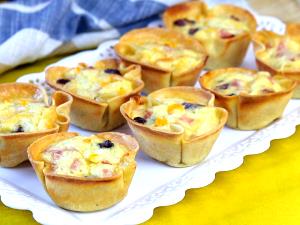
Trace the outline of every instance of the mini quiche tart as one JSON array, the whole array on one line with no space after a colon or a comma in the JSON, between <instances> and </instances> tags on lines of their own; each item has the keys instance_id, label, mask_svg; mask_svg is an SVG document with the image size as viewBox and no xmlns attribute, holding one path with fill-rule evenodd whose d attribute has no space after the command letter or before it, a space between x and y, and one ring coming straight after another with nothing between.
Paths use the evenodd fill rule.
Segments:
<instances>
[{"instance_id":1,"label":"mini quiche tart","mask_svg":"<svg viewBox=\"0 0 300 225\"><path fill-rule=\"evenodd\" d=\"M179 33L160 28L144 28L131 31L122 36L119 42L115 47L116 53L128 64L136 63L142 66L142 78L145 83L145 91L150 92L159 89L171 86L180 86L185 85L192 86L194 85L201 70L206 63L207 55L201 44L194 40Z\"/></svg>"},{"instance_id":2,"label":"mini quiche tart","mask_svg":"<svg viewBox=\"0 0 300 225\"><path fill-rule=\"evenodd\" d=\"M172 87L166 88L153 92L147 97L137 96L121 106L121 112L126 119L129 125L140 145L142 150L148 155L153 158L174 167L184 167L194 165L204 159L208 154L227 120L227 112L222 108L213 107L214 96L208 92L192 87L180 86L182 87Z\"/></svg>"},{"instance_id":3,"label":"mini quiche tart","mask_svg":"<svg viewBox=\"0 0 300 225\"><path fill-rule=\"evenodd\" d=\"M62 92L55 92L52 97L52 105L49 105L48 98L45 90L33 84L17 83L5 83L0 85L0 166L7 167L13 167L27 160L28 158L26 150L29 145L37 139L46 135L67 130L69 125L69 113L72 101L72 97L69 95Z\"/></svg>"},{"instance_id":4,"label":"mini quiche tart","mask_svg":"<svg viewBox=\"0 0 300 225\"><path fill-rule=\"evenodd\" d=\"M71 123L72 123L81 128L94 131L109 131L123 124L125 121L121 114L119 109L120 105L128 100L132 96L139 93L145 85L141 79L141 66L133 65L127 67L123 64L114 59L105 59L107 60L98 61L93 67L80 63L76 68L56 67L51 67L46 72L46 80L49 85L54 88L68 93L72 95L74 100L71 109Z\"/></svg>"},{"instance_id":5,"label":"mini quiche tart","mask_svg":"<svg viewBox=\"0 0 300 225\"><path fill-rule=\"evenodd\" d=\"M206 3L199 1L192 1L194 2L189 2L178 4L169 8L164 12L163 19L164 23L167 28L180 32L187 36L191 36L203 44L209 56L208 61L206 65L206 69L212 69L236 66L239 66L243 60L251 40L251 33L255 32L256 28L256 20L251 13L241 8L231 5L218 5L212 8L208 9Z\"/></svg>"},{"instance_id":6,"label":"mini quiche tart","mask_svg":"<svg viewBox=\"0 0 300 225\"><path fill-rule=\"evenodd\" d=\"M262 31L256 32L253 38L255 53L257 65L260 70L264 70L268 71L272 74L280 74L288 77L298 82L298 84L293 96L295 98L300 98L300 24L287 24L286 35L280 35L273 32L264 30Z\"/></svg>"},{"instance_id":7,"label":"mini quiche tart","mask_svg":"<svg viewBox=\"0 0 300 225\"><path fill-rule=\"evenodd\" d=\"M225 69L220 69L208 72L200 78L200 83L203 88L210 91L215 94L216 101L216 105L225 108L229 114L227 125L230 127L243 130L250 130L263 128L282 115L283 112L294 91L296 83L290 79L282 76L276 76L272 77L268 72L261 72L239 68L229 68Z\"/></svg>"},{"instance_id":8,"label":"mini quiche tart","mask_svg":"<svg viewBox=\"0 0 300 225\"><path fill-rule=\"evenodd\" d=\"M136 168L136 163L134 159L139 147L135 139L128 135L115 132L109 132L97 134L87 137L80 136L76 133L69 133L65 132L46 136L38 140L29 146L28 151L29 159L38 177L43 185L45 190L56 204L63 208L76 211L95 211L110 207L123 199L126 195Z\"/></svg>"}]
</instances>

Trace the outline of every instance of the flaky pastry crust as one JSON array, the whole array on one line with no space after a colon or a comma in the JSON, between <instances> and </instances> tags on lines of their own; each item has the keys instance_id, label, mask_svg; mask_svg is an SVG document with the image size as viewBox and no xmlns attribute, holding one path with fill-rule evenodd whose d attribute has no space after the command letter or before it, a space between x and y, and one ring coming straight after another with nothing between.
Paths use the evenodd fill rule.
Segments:
<instances>
[{"instance_id":1,"label":"flaky pastry crust","mask_svg":"<svg viewBox=\"0 0 300 225\"><path fill-rule=\"evenodd\" d=\"M241 21L246 24L250 31L236 35L231 38L212 38L197 40L203 44L209 56L207 63L205 68L209 70L213 69L237 66L241 64L244 58L251 40L251 33L255 32L256 28L256 21L253 15L249 11L233 5L225 4L220 4L208 9L207 5L203 2L199 1L194 1L177 4L169 8L164 12L163 17L164 25L169 29L174 29L175 27L174 22L179 19L187 19L196 21L201 18L205 18L209 19L218 16L234 17L237 20Z\"/></svg>"},{"instance_id":2,"label":"flaky pastry crust","mask_svg":"<svg viewBox=\"0 0 300 225\"><path fill-rule=\"evenodd\" d=\"M92 99L80 96L65 89L59 84L58 85L56 81L63 76L63 74L67 72L70 69L66 67L50 67L46 72L46 80L49 85L55 89L63 91L73 96L73 102L70 115L71 117L71 123L81 128L93 131L109 131L120 126L126 122L120 113L119 107L125 102L128 101L130 97L139 93L142 89L144 85L143 81L141 79L141 68L137 65L133 65L126 67L115 59L105 59L97 62L94 66L95 68L104 69L108 68L111 69L120 69L123 77L129 80L133 83L134 88L130 93L123 95L117 96L108 100L107 102L98 102Z\"/></svg>"},{"instance_id":3,"label":"flaky pastry crust","mask_svg":"<svg viewBox=\"0 0 300 225\"><path fill-rule=\"evenodd\" d=\"M52 104L55 108L54 112L50 116L54 118L48 118L56 120L54 127L45 131L29 132L10 133L0 134L0 166L7 167L14 167L27 160L28 158L26 150L29 145L36 140L48 134L51 134L59 132L67 131L69 126L70 121L69 114L71 106L72 100L71 96L62 92L58 91L53 94L52 99ZM48 98L46 93L44 89L38 86L33 84L19 83L4 83L0 85L0 101L10 100L18 98L29 98L37 102L46 103L44 104L49 105Z\"/></svg>"},{"instance_id":4,"label":"flaky pastry crust","mask_svg":"<svg viewBox=\"0 0 300 225\"><path fill-rule=\"evenodd\" d=\"M142 66L142 79L145 83L145 87L144 90L149 93L156 90L167 87L174 86L183 86L185 85L190 86L194 85L200 72L204 66L207 59L207 55L202 45L195 40L191 38L185 36L177 32L164 29L160 28L143 28L130 31L121 37L119 43L115 47L116 52L127 65L134 64L138 64ZM149 42L159 44L166 45L172 47L179 47L185 49L192 50L203 54L203 61L202 59L196 67L192 67L188 70L178 74L174 75L174 71L169 71L156 65L139 61L138 59L132 60L127 53L129 51L128 44L133 43L137 43L141 44Z\"/></svg>"},{"instance_id":5,"label":"flaky pastry crust","mask_svg":"<svg viewBox=\"0 0 300 225\"><path fill-rule=\"evenodd\" d=\"M286 32L284 35L280 35L273 32L265 30L259 31L254 34L252 39L254 46L256 61L257 66L259 70L267 71L274 75L279 74L288 77L297 82L297 86L293 94L293 98L300 98L300 69L298 68L286 70L284 68L280 69L276 68L269 63L262 59L262 56L267 49L268 46L272 46L276 40L285 39L294 39L300 43L300 24L294 23L288 23L286 28Z\"/></svg>"},{"instance_id":6,"label":"flaky pastry crust","mask_svg":"<svg viewBox=\"0 0 300 225\"><path fill-rule=\"evenodd\" d=\"M284 90L279 92L270 93L261 95L254 95L242 94L231 96L224 95L212 89L210 82L221 74L231 72L251 73L255 74L258 71L240 68L227 68L225 69L220 69L208 72L202 76L199 80L200 83L203 88L211 92L215 95L215 102L217 106L224 108L229 112L228 120L226 125L232 128L243 130L251 130L260 129L266 126L281 116L286 106L292 95L296 85L296 83L290 79L280 76L273 77L273 79L280 83Z\"/></svg>"},{"instance_id":7,"label":"flaky pastry crust","mask_svg":"<svg viewBox=\"0 0 300 225\"><path fill-rule=\"evenodd\" d=\"M184 130L180 129L176 131L163 131L152 128L140 123L138 123L131 118L132 111L140 104L148 101L147 98L141 96L137 96L121 106L121 112L127 121L134 135L138 141L142 149L146 154L155 159L174 167L187 167L201 162L209 153L213 145L227 120L227 111L221 108L216 108L219 119L219 124L208 132L199 136L195 136L188 139L184 138ZM200 104L209 107L213 107L214 101L214 96L208 92L192 87L183 87L175 87L165 88L154 92L149 95L148 99L158 97L156 96L173 97L177 97L196 104Z\"/></svg>"},{"instance_id":8,"label":"flaky pastry crust","mask_svg":"<svg viewBox=\"0 0 300 225\"><path fill-rule=\"evenodd\" d=\"M38 140L29 146L28 153L29 159L35 171L45 190L56 204L61 207L70 210L83 212L100 210L110 207L123 199L126 195L136 168L136 163L134 159L139 147L138 143L131 136L115 132L108 132L96 134L99 137L108 138L114 142L118 142L123 145L124 145L130 150L127 155L123 157L118 173L114 174L110 177L100 178L90 178L67 176L57 175L52 173L47 164L42 158L41 153L47 149L53 143L77 136L77 133L69 133L65 132L46 136Z\"/></svg>"}]
</instances>

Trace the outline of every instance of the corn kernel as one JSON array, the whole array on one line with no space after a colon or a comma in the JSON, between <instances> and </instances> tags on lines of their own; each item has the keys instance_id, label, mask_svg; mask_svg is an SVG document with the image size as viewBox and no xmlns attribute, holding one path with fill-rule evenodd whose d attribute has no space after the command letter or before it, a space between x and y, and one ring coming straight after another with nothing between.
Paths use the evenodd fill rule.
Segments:
<instances>
[{"instance_id":1,"label":"corn kernel","mask_svg":"<svg viewBox=\"0 0 300 225\"><path fill-rule=\"evenodd\" d=\"M104 79L100 81L99 82L100 87L104 87L110 83L110 80L106 79L104 81Z\"/></svg>"},{"instance_id":2,"label":"corn kernel","mask_svg":"<svg viewBox=\"0 0 300 225\"><path fill-rule=\"evenodd\" d=\"M85 143L91 143L91 139L87 138L83 140Z\"/></svg>"},{"instance_id":3,"label":"corn kernel","mask_svg":"<svg viewBox=\"0 0 300 225\"><path fill-rule=\"evenodd\" d=\"M170 114L174 113L175 110L184 111L184 107L180 104L172 104L170 105L169 105L167 110L168 112L168 114Z\"/></svg>"},{"instance_id":4,"label":"corn kernel","mask_svg":"<svg viewBox=\"0 0 300 225\"><path fill-rule=\"evenodd\" d=\"M167 124L168 124L168 122L166 118L158 118L160 117L156 118L155 122L155 126L163 126Z\"/></svg>"},{"instance_id":5,"label":"corn kernel","mask_svg":"<svg viewBox=\"0 0 300 225\"><path fill-rule=\"evenodd\" d=\"M88 160L94 163L97 163L101 161L101 157L97 154L90 154L88 158Z\"/></svg>"},{"instance_id":6,"label":"corn kernel","mask_svg":"<svg viewBox=\"0 0 300 225\"><path fill-rule=\"evenodd\" d=\"M127 92L126 91L122 86L119 90L119 94L118 92L119 95L123 95Z\"/></svg>"},{"instance_id":7,"label":"corn kernel","mask_svg":"<svg viewBox=\"0 0 300 225\"><path fill-rule=\"evenodd\" d=\"M20 101L20 105L25 106L28 104L28 101L24 99L21 99Z\"/></svg>"}]
</instances>

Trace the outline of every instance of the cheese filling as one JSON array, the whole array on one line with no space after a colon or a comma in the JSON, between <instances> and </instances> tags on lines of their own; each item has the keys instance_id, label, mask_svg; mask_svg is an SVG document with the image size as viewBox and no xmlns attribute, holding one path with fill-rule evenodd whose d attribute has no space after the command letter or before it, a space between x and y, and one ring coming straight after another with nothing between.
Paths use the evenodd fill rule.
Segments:
<instances>
[{"instance_id":1,"label":"cheese filling","mask_svg":"<svg viewBox=\"0 0 300 225\"><path fill-rule=\"evenodd\" d=\"M174 75L181 74L199 65L204 59L205 55L188 49L178 48L166 45L159 44L153 43L145 43L141 44L131 43L127 45L126 54L129 59L143 63L158 67L164 70L173 72Z\"/></svg>"},{"instance_id":2,"label":"cheese filling","mask_svg":"<svg viewBox=\"0 0 300 225\"><path fill-rule=\"evenodd\" d=\"M42 159L50 165L51 165L51 170L54 174L59 175L81 177L87 177L104 178L113 176L117 171L122 159L128 152L128 150L125 146L110 140L105 140L94 135L87 137L77 136L61 141L50 146L47 150L42 153Z\"/></svg>"},{"instance_id":3,"label":"cheese filling","mask_svg":"<svg viewBox=\"0 0 300 225\"><path fill-rule=\"evenodd\" d=\"M36 102L32 102L32 100L26 99L17 99L12 101L4 101L0 103L0 134L12 133L25 132L33 132L42 131L53 128L55 125L56 120L56 116L55 107L47 107L44 103Z\"/></svg>"},{"instance_id":4,"label":"cheese filling","mask_svg":"<svg viewBox=\"0 0 300 225\"><path fill-rule=\"evenodd\" d=\"M300 69L300 45L298 41L291 39L286 38L288 39L277 39L272 45L271 43L266 45L266 49L260 56L260 60L264 61L267 64L276 69L280 71L292 71L296 69Z\"/></svg>"},{"instance_id":5,"label":"cheese filling","mask_svg":"<svg viewBox=\"0 0 300 225\"><path fill-rule=\"evenodd\" d=\"M136 109L134 109L131 115L132 119L139 123L145 124L145 125L159 130L166 131L176 132L184 130L184 136L186 139L204 134L214 129L220 123L219 118L217 114L216 108L212 107L207 107L192 103L185 102L183 99L175 98L170 98L168 99L156 99L143 105L139 105Z\"/></svg>"},{"instance_id":6,"label":"cheese filling","mask_svg":"<svg viewBox=\"0 0 300 225\"><path fill-rule=\"evenodd\" d=\"M220 38L226 38L224 35L225 30L228 34L237 35L249 31L248 25L240 21L237 21L237 19L225 17L214 17L212 18L200 18L199 20L183 19L176 20L174 23L174 27L179 30L188 35L191 35L197 38L197 37L201 37L207 35L212 32L218 34ZM182 25L178 24L180 20L183 20ZM222 33L223 30L223 35Z\"/></svg>"},{"instance_id":7,"label":"cheese filling","mask_svg":"<svg viewBox=\"0 0 300 225\"><path fill-rule=\"evenodd\" d=\"M98 102L106 102L110 99L119 96L125 95L129 93L133 90L133 86L132 82L120 76L120 72L118 70L112 69L101 70L92 68L78 68L71 69L66 73L64 75L61 79L57 80L57 84L63 85L63 88L71 92L80 96L88 98L94 100Z\"/></svg>"},{"instance_id":8,"label":"cheese filling","mask_svg":"<svg viewBox=\"0 0 300 225\"><path fill-rule=\"evenodd\" d=\"M188 19L184 18L176 20L173 24L174 24L173 28L178 31L193 37L202 42L205 43L205 47L209 54L210 55L218 55L220 50L215 46L215 42L211 40L226 39L232 38L238 35L249 32L249 28L247 24L241 21L235 16L229 17L213 17L207 18L203 17L199 19L193 20L195 19Z\"/></svg>"},{"instance_id":9,"label":"cheese filling","mask_svg":"<svg viewBox=\"0 0 300 225\"><path fill-rule=\"evenodd\" d=\"M272 77L268 72L259 72L255 74L248 73L234 72L226 72L228 73L223 73L218 76L213 80L211 84L211 88L217 92L229 96L238 95L242 93L250 95L259 95L283 91L283 87L277 82Z\"/></svg>"}]
</instances>

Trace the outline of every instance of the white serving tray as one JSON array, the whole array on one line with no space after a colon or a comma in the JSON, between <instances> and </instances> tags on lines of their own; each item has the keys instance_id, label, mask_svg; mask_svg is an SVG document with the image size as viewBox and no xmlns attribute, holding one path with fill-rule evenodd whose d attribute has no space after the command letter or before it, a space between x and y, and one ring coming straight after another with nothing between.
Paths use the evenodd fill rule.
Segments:
<instances>
[{"instance_id":1,"label":"white serving tray","mask_svg":"<svg viewBox=\"0 0 300 225\"><path fill-rule=\"evenodd\" d=\"M65 210L56 206L48 196L41 185L29 163L25 163L15 168L0 168L0 193L2 202L7 206L18 209L26 209L32 211L34 219L43 224L59 225L60 224L111 224L116 225L135 224L143 222L151 217L155 207L175 204L183 198L187 189L203 187L211 183L215 178L215 173L222 171L227 171L239 167L243 162L243 156L264 152L269 148L271 140L275 139L286 138L294 133L296 125L300 124L300 100L291 100L288 105L282 118L276 121L268 127L258 131L238 131L225 127L208 157L201 164L187 168L172 168L156 161L148 157L140 151L137 156L138 167L127 196L123 201L109 209L92 213L78 213ZM91 64L102 58L115 56L111 47L115 44L116 40L104 43L95 50L82 52L66 58L53 65L74 66L80 62L85 62ZM259 29L263 28L277 32L284 33L285 26L282 22L275 18L258 16ZM45 86L44 81L44 72L41 73L29 74L18 79L18 82L33 82ZM255 68L255 64L252 47L251 47L242 66L249 68ZM70 126L70 131L76 131L83 135L88 135L92 133L82 130L74 126ZM130 134L131 133L127 125L115 130Z\"/></svg>"}]
</instances>

